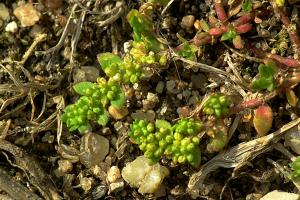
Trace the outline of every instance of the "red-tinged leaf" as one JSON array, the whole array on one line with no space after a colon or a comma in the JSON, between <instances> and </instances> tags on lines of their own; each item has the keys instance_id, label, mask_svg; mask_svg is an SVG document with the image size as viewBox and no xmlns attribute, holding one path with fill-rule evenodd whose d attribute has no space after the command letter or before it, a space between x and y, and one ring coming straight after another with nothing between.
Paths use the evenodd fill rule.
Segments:
<instances>
[{"instance_id":1,"label":"red-tinged leaf","mask_svg":"<svg viewBox=\"0 0 300 200\"><path fill-rule=\"evenodd\" d=\"M228 17L226 13L222 4L222 2L215 2L215 9L217 16L219 20L225 23L227 23Z\"/></svg>"},{"instance_id":2,"label":"red-tinged leaf","mask_svg":"<svg viewBox=\"0 0 300 200\"><path fill-rule=\"evenodd\" d=\"M247 24L243 24L237 27L236 26L236 31L238 34L242 34L248 32L252 29L252 25L248 23Z\"/></svg>"},{"instance_id":3,"label":"red-tinged leaf","mask_svg":"<svg viewBox=\"0 0 300 200\"><path fill-rule=\"evenodd\" d=\"M220 27L218 28L212 28L209 30L209 34L213 36L217 36L221 35L229 30L228 29L227 27Z\"/></svg>"},{"instance_id":4,"label":"red-tinged leaf","mask_svg":"<svg viewBox=\"0 0 300 200\"><path fill-rule=\"evenodd\" d=\"M240 26L241 25L249 23L254 20L255 15L254 12L250 12L252 13L247 13L238 18L239 19L234 20L232 24L236 27Z\"/></svg>"},{"instance_id":5,"label":"red-tinged leaf","mask_svg":"<svg viewBox=\"0 0 300 200\"><path fill-rule=\"evenodd\" d=\"M257 132L259 137L266 135L268 133L272 126L273 118L273 113L271 108L267 105L263 105L259 107L254 111L253 123L255 128Z\"/></svg>"},{"instance_id":6,"label":"red-tinged leaf","mask_svg":"<svg viewBox=\"0 0 300 200\"><path fill-rule=\"evenodd\" d=\"M298 98L295 94L293 90L289 89L286 91L286 97L288 101L288 102L292 107L296 107L298 102Z\"/></svg>"}]
</instances>

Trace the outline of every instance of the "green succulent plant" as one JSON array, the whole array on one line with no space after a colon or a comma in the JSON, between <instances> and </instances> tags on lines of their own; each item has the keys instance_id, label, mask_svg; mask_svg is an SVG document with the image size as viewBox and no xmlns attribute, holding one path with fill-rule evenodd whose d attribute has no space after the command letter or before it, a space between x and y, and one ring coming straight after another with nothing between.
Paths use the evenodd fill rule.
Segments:
<instances>
[{"instance_id":1,"label":"green succulent plant","mask_svg":"<svg viewBox=\"0 0 300 200\"><path fill-rule=\"evenodd\" d=\"M79 130L79 132L84 133L88 130L90 121L95 121L100 125L105 126L109 119L109 115L105 107L109 104L117 108L121 108L125 103L125 95L122 89L118 83L111 80L107 81L103 78L98 78L98 85L90 82L83 82L76 84L73 88L78 94L82 95L75 103L70 105L65 108L62 117L62 121L67 124L70 131Z\"/></svg>"},{"instance_id":2,"label":"green succulent plant","mask_svg":"<svg viewBox=\"0 0 300 200\"><path fill-rule=\"evenodd\" d=\"M149 163L153 164L159 161L160 157L164 155L170 158L176 163L183 163L187 162L194 166L200 165L201 153L199 149L199 139L196 135L202 128L202 124L199 122L192 119L182 119L172 126L170 123L164 120L156 120L156 123L147 122L144 120L135 120L131 126L131 130L128 134L133 141L138 144L140 149L144 152L145 157L149 159Z\"/></svg>"},{"instance_id":3,"label":"green succulent plant","mask_svg":"<svg viewBox=\"0 0 300 200\"><path fill-rule=\"evenodd\" d=\"M292 168L292 173L290 174L290 178L296 180L300 181L300 156L298 156L295 161L290 164L291 170Z\"/></svg>"},{"instance_id":4,"label":"green succulent plant","mask_svg":"<svg viewBox=\"0 0 300 200\"><path fill-rule=\"evenodd\" d=\"M227 95L219 94L212 94L212 95L208 97L208 99L204 102L203 107L203 113L207 114L208 115L214 115L218 118L219 118L228 114L229 112L229 107L231 103L229 97L225 96Z\"/></svg>"}]
</instances>

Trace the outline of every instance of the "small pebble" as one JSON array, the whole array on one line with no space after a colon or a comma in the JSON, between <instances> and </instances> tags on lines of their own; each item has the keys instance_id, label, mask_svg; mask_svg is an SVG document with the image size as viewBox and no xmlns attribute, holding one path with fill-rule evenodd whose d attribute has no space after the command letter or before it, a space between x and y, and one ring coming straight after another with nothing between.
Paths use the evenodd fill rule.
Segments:
<instances>
[{"instance_id":1,"label":"small pebble","mask_svg":"<svg viewBox=\"0 0 300 200\"><path fill-rule=\"evenodd\" d=\"M167 81L166 85L167 91L173 93L174 91L174 87L175 89L176 84L174 80L169 80L171 81Z\"/></svg>"},{"instance_id":2,"label":"small pebble","mask_svg":"<svg viewBox=\"0 0 300 200\"><path fill-rule=\"evenodd\" d=\"M16 33L18 29L17 23L15 21L11 21L13 22L8 23L5 28L6 33L7 32Z\"/></svg>"},{"instance_id":3,"label":"small pebble","mask_svg":"<svg viewBox=\"0 0 300 200\"><path fill-rule=\"evenodd\" d=\"M65 174L71 172L73 168L73 167L72 163L68 160L60 160L58 161L59 169L58 167L59 171L60 171Z\"/></svg>"},{"instance_id":4,"label":"small pebble","mask_svg":"<svg viewBox=\"0 0 300 200\"><path fill-rule=\"evenodd\" d=\"M128 114L128 110L125 106L125 108L117 108L113 106L110 106L108 109L109 114L115 119L118 120L122 119Z\"/></svg>"},{"instance_id":5,"label":"small pebble","mask_svg":"<svg viewBox=\"0 0 300 200\"><path fill-rule=\"evenodd\" d=\"M16 8L13 13L21 23L22 26L25 27L32 26L36 24L39 20L41 15L39 11L36 10L34 6L30 3L28 3L23 5L22 5Z\"/></svg>"},{"instance_id":6,"label":"small pebble","mask_svg":"<svg viewBox=\"0 0 300 200\"><path fill-rule=\"evenodd\" d=\"M187 15L183 17L181 22L180 25L182 28L186 29L190 29L192 28L194 24L195 18L193 15Z\"/></svg>"},{"instance_id":7,"label":"small pebble","mask_svg":"<svg viewBox=\"0 0 300 200\"><path fill-rule=\"evenodd\" d=\"M113 166L108 170L107 174L107 178L108 182L112 183L114 182L121 177L121 174L119 168L117 166Z\"/></svg>"},{"instance_id":8,"label":"small pebble","mask_svg":"<svg viewBox=\"0 0 300 200\"><path fill-rule=\"evenodd\" d=\"M164 178L169 175L169 171L167 167L161 166L158 162L154 165L149 165L148 162L147 158L143 156L139 156L133 161L127 164L122 170L122 176L126 182L128 182L131 186L135 187L139 187L138 192L142 194L147 193L154 193L160 186Z\"/></svg>"},{"instance_id":9,"label":"small pebble","mask_svg":"<svg viewBox=\"0 0 300 200\"><path fill-rule=\"evenodd\" d=\"M82 189L86 192L87 192L92 188L92 184L93 180L92 178L84 177L80 179L80 185Z\"/></svg>"},{"instance_id":10,"label":"small pebble","mask_svg":"<svg viewBox=\"0 0 300 200\"><path fill-rule=\"evenodd\" d=\"M88 168L89 168L95 165L100 164L100 162L104 160L109 151L109 140L104 137L100 135L93 133L87 133L81 138L80 153L80 162L86 166Z\"/></svg>"},{"instance_id":11,"label":"small pebble","mask_svg":"<svg viewBox=\"0 0 300 200\"><path fill-rule=\"evenodd\" d=\"M108 189L106 185L100 185L94 188L92 193L93 195L93 199L101 199L106 193Z\"/></svg>"},{"instance_id":12,"label":"small pebble","mask_svg":"<svg viewBox=\"0 0 300 200\"><path fill-rule=\"evenodd\" d=\"M10 16L8 8L2 3L0 3L0 19L4 21L6 21L10 19Z\"/></svg>"},{"instance_id":13,"label":"small pebble","mask_svg":"<svg viewBox=\"0 0 300 200\"><path fill-rule=\"evenodd\" d=\"M114 193L122 191L124 188L124 181L118 181L120 182L111 183L109 186L109 193Z\"/></svg>"},{"instance_id":14,"label":"small pebble","mask_svg":"<svg viewBox=\"0 0 300 200\"><path fill-rule=\"evenodd\" d=\"M164 88L164 82L163 81L159 81L155 89L156 92L158 93L162 93Z\"/></svg>"}]
</instances>

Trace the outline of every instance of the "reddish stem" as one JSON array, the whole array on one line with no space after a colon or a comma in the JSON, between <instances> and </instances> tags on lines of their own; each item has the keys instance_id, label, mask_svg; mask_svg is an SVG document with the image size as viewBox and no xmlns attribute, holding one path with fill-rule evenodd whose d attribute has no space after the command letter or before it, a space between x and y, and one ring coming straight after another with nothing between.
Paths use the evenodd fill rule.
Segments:
<instances>
[{"instance_id":1,"label":"reddish stem","mask_svg":"<svg viewBox=\"0 0 300 200\"><path fill-rule=\"evenodd\" d=\"M252 51L258 56L262 58L270 58L285 66L289 67L296 68L300 67L300 62L292 58L284 57L278 55L265 52L259 49L254 47L250 47L251 52Z\"/></svg>"},{"instance_id":2,"label":"reddish stem","mask_svg":"<svg viewBox=\"0 0 300 200\"><path fill-rule=\"evenodd\" d=\"M241 103L235 106L230 109L230 114L234 114L238 113L243 110L248 109L256 108L257 107L263 104L264 102L264 100L262 99L250 99L252 100L248 100Z\"/></svg>"},{"instance_id":3,"label":"reddish stem","mask_svg":"<svg viewBox=\"0 0 300 200\"><path fill-rule=\"evenodd\" d=\"M215 0L215 9L218 19L226 25L228 21L228 17L226 13L222 4L222 0Z\"/></svg>"},{"instance_id":4,"label":"reddish stem","mask_svg":"<svg viewBox=\"0 0 300 200\"><path fill-rule=\"evenodd\" d=\"M284 57L274 54L268 53L267 52L266 57L267 57L272 59L278 62L283 65L287 66L288 67L296 68L300 67L299 61L296 60L292 58Z\"/></svg>"}]
</instances>

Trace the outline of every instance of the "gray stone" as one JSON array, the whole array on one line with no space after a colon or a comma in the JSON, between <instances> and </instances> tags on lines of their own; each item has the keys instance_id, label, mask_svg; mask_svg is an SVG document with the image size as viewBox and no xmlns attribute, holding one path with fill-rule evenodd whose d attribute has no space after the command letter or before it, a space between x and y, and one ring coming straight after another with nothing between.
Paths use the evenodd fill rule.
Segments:
<instances>
[{"instance_id":1,"label":"gray stone","mask_svg":"<svg viewBox=\"0 0 300 200\"><path fill-rule=\"evenodd\" d=\"M109 140L104 137L100 135L93 133L87 133L81 138L80 153L80 162L88 168L100 164L100 162L104 160L109 151Z\"/></svg>"}]
</instances>

